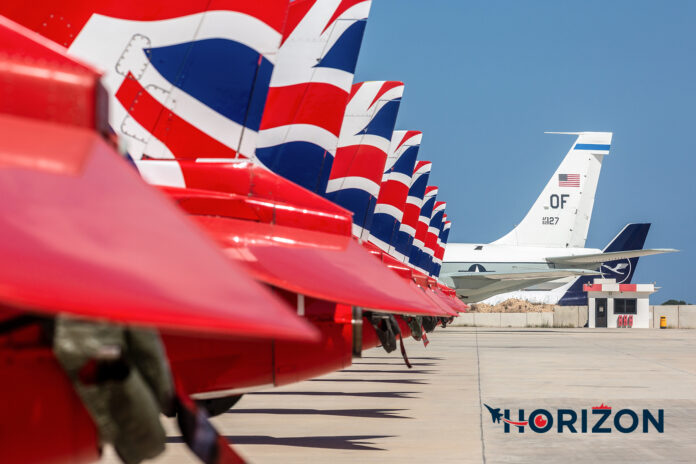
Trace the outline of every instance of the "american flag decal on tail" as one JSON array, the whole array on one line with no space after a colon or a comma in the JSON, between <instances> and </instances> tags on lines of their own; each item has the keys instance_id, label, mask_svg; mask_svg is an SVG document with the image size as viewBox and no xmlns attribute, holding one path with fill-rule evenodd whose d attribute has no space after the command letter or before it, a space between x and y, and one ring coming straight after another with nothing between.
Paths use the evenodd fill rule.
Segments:
<instances>
[{"instance_id":1,"label":"american flag decal on tail","mask_svg":"<svg viewBox=\"0 0 696 464\"><path fill-rule=\"evenodd\" d=\"M558 177L559 187L580 187L580 174L559 174Z\"/></svg>"}]
</instances>

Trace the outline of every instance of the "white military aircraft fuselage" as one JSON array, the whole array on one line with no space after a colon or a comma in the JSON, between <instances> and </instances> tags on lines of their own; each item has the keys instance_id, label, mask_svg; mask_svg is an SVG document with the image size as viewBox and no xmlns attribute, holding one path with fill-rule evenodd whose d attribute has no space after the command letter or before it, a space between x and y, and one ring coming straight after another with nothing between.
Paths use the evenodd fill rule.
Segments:
<instances>
[{"instance_id":1,"label":"white military aircraft fuselage","mask_svg":"<svg viewBox=\"0 0 696 464\"><path fill-rule=\"evenodd\" d=\"M568 278L586 275L615 276L626 272L630 258L674 251L666 249L656 249L607 252L593 248L569 248L533 247L485 244L464 244L456 243L448 245L441 273L446 283L453 284L460 298L467 302L477 302L498 294L546 283L545 290L550 290L563 286L569 282ZM612 265L602 264L618 260L624 260Z\"/></svg>"},{"instance_id":2,"label":"white military aircraft fuselage","mask_svg":"<svg viewBox=\"0 0 696 464\"><path fill-rule=\"evenodd\" d=\"M489 244L451 243L447 245L440 276L445 283L454 286L459 297L466 302L478 302L492 296L549 282L547 290L566 284L569 278L591 275L604 275L603 264L611 262L621 272L623 260L670 251L661 249L642 250L642 242L632 250L616 244L611 251L584 247L592 213L596 189L603 159L609 152L612 134L601 132L572 133L578 138L536 201L522 221L505 236ZM627 227L615 239L621 241L622 234L644 236L648 231Z\"/></svg>"}]
</instances>

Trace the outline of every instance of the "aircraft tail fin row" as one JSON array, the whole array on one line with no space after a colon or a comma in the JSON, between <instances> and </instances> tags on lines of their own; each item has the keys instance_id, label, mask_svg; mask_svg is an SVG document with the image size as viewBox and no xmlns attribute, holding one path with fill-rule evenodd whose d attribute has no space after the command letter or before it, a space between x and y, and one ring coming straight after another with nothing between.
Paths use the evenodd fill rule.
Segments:
<instances>
[{"instance_id":1,"label":"aircraft tail fin row","mask_svg":"<svg viewBox=\"0 0 696 464\"><path fill-rule=\"evenodd\" d=\"M571 248L575 247L580 248L584 247L592 213L595 195L603 158L609 153L612 137L611 132L579 132L566 134L577 135L577 139L523 220L509 233L497 240L493 244Z\"/></svg>"},{"instance_id":2,"label":"aircraft tail fin row","mask_svg":"<svg viewBox=\"0 0 696 464\"><path fill-rule=\"evenodd\" d=\"M126 151L142 170L149 160L206 161L216 163L244 159L260 164L279 175L353 212L353 233L361 239L382 236L383 250L427 273L434 272L439 250L444 204L435 203L436 188L430 187L423 202L429 162L414 169L421 133L401 130L396 148L400 157L388 161L396 134L394 128L404 85L397 81L373 81L353 84L354 71L372 0L260 0L253 5L243 2L215 5L198 0L171 10L159 2L133 10L131 3L113 4L101 0L65 10L63 18L75 28L66 36L40 20L54 7L46 0L40 0L34 9L14 11L14 7L2 6L0 12L9 10L34 29L69 48L68 53L108 71L102 78L112 104L108 123L124 142ZM169 165L158 172L172 183L181 184L185 176ZM392 189L380 197L387 170ZM375 211L380 215L381 229L372 228ZM110 47L103 46L108 35ZM411 184L417 187L411 196Z\"/></svg>"}]
</instances>

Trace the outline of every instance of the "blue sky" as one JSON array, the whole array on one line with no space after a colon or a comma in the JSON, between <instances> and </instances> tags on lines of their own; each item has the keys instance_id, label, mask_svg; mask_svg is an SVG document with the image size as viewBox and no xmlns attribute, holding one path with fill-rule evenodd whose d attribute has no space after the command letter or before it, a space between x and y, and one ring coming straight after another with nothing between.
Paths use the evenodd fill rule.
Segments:
<instances>
[{"instance_id":1,"label":"blue sky","mask_svg":"<svg viewBox=\"0 0 696 464\"><path fill-rule=\"evenodd\" d=\"M696 260L696 140L696 1L582 1L448 1L374 0L357 67L356 80L400 80L407 84L396 128L424 131L419 158L433 161L431 183L440 187L439 198L448 202L448 216L453 222L450 241L486 243L501 237L522 219L572 144L573 136L545 135L544 131L614 131L611 153L604 161L586 246L601 248L628 222L652 222L646 246L679 248L681 253L641 259L633 282L655 282L663 288L651 299L654 304L673 297L696 303L696 290L689 265Z\"/></svg>"}]
</instances>

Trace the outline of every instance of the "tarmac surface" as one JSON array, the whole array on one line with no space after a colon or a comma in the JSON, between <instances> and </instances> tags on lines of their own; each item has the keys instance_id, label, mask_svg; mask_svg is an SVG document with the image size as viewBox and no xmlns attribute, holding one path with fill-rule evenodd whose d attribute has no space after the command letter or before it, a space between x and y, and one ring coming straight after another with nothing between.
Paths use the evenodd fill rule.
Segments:
<instances>
[{"instance_id":1,"label":"tarmac surface","mask_svg":"<svg viewBox=\"0 0 696 464\"><path fill-rule=\"evenodd\" d=\"M381 348L370 350L349 369L286 387L245 395L231 411L212 419L216 427L250 463L400 463L409 462L504 463L529 462L550 459L554 462L696 462L696 330L586 329L498 329L448 328L429 335L430 346L409 339L406 348L414 369L406 368L398 351L387 355ZM649 409L657 417L657 409L664 409L664 433L658 433L651 425L648 433L642 433L642 422L634 433L619 433L609 418L612 432L604 434L557 432L556 425L547 433L534 433L527 426L522 434L513 429L506 435L502 423L494 423L484 403L494 408L509 409L512 421L517 419L518 408L528 413L541 407L555 414L558 408L589 410L589 429L595 422L590 409L603 403L615 412L632 407L641 417L643 409ZM198 462L184 446L173 423L166 422L169 438L166 453L153 462L168 463ZM108 450L102 462L118 462ZM624 427L631 419L624 417Z\"/></svg>"}]
</instances>

